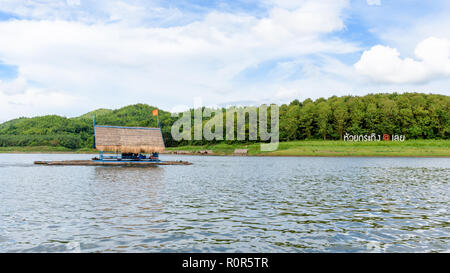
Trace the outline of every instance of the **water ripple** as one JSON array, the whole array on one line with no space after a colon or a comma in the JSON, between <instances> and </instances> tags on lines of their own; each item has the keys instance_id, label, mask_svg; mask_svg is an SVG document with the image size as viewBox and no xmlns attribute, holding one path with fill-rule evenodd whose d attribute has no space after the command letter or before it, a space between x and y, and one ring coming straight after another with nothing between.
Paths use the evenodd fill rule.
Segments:
<instances>
[{"instance_id":1,"label":"water ripple","mask_svg":"<svg viewBox=\"0 0 450 273\"><path fill-rule=\"evenodd\" d=\"M91 155L0 155L0 252L273 252L444 252L450 249L450 220L448 208L450 201L450 159L442 158L266 158L244 157L182 157L195 163L189 166L163 166L152 168L63 166L37 166L30 164L35 160L59 160L64 158L87 159ZM167 159L180 159L165 155Z\"/></svg>"}]
</instances>

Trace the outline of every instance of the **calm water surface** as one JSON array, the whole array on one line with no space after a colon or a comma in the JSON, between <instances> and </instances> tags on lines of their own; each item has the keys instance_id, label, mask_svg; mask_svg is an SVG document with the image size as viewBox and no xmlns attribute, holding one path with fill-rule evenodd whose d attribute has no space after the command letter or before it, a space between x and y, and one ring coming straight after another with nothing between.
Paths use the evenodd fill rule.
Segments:
<instances>
[{"instance_id":1,"label":"calm water surface","mask_svg":"<svg viewBox=\"0 0 450 273\"><path fill-rule=\"evenodd\" d=\"M91 155L22 155L0 154L0 252L257 252L409 252L450 251L450 158L294 158L161 156L167 160L187 160L195 163L190 166L164 166L144 168L123 167L67 166L36 166L31 163L36 160L90 159Z\"/></svg>"}]
</instances>

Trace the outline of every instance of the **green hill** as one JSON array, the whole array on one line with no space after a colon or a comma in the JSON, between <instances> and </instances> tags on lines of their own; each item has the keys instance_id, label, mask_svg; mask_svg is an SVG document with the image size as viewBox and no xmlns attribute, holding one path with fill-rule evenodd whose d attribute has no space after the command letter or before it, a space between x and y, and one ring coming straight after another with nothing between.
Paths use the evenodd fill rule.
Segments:
<instances>
[{"instance_id":1,"label":"green hill","mask_svg":"<svg viewBox=\"0 0 450 273\"><path fill-rule=\"evenodd\" d=\"M96 110L95 110L82 115L78 117L72 118L75 119L92 119L93 115L96 115L97 117L111 113L114 110L109 109L101 108Z\"/></svg>"},{"instance_id":2,"label":"green hill","mask_svg":"<svg viewBox=\"0 0 450 273\"><path fill-rule=\"evenodd\" d=\"M28 119L24 117L20 117L22 118L19 118L8 121L5 122L0 124L0 130L2 130L4 128L9 128L9 126L12 126L17 123L24 119Z\"/></svg>"},{"instance_id":3,"label":"green hill","mask_svg":"<svg viewBox=\"0 0 450 273\"><path fill-rule=\"evenodd\" d=\"M395 94L371 94L361 97L355 96L331 97L327 99L321 98L315 100L307 99L301 102L297 100L280 106L280 141L287 141L320 139L335 140L342 139L343 134L348 133L354 135L377 133L381 134L385 133L403 135L408 139L449 139L450 133L450 97L443 95L413 93ZM51 115L28 118L19 118L0 124L0 147L25 146L42 146L65 147L70 149L91 147L93 130L92 125L92 115L96 114L97 124L127 126L157 127L156 118L151 114L155 107L145 104L134 104L116 110L104 109L98 109L75 118L68 118L55 115ZM167 112L159 109L159 117L166 146L193 145L204 145L222 142L227 144L242 143L248 143L252 141L214 141L198 140L175 142L171 136L171 126L178 119Z\"/></svg>"},{"instance_id":4,"label":"green hill","mask_svg":"<svg viewBox=\"0 0 450 273\"><path fill-rule=\"evenodd\" d=\"M92 136L93 132L92 123L92 114L96 114L97 124L128 126L157 127L156 118L151 114L155 107L143 104L137 104L124 107L116 110L102 109L95 110L75 118L69 118L53 115L41 116L30 118L21 118L8 121L0 125L0 147L17 146L61 146L73 149L92 146ZM162 124L166 125L170 120L170 113L159 110L160 119L163 120ZM170 136L166 136L169 144L170 142Z\"/></svg>"}]
</instances>

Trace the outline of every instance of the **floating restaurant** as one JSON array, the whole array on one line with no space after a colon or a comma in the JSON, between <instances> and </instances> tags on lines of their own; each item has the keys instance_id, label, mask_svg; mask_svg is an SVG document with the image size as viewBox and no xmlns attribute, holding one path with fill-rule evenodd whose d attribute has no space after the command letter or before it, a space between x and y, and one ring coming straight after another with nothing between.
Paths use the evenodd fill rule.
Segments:
<instances>
[{"instance_id":1,"label":"floating restaurant","mask_svg":"<svg viewBox=\"0 0 450 273\"><path fill-rule=\"evenodd\" d=\"M99 151L99 158L93 159L102 161L109 160L116 160L153 161L159 161L159 153L163 152L165 148L161 130L160 128L130 127L115 126L95 125L94 128L94 148ZM115 153L112 155L105 155L108 153Z\"/></svg>"},{"instance_id":2,"label":"floating restaurant","mask_svg":"<svg viewBox=\"0 0 450 273\"><path fill-rule=\"evenodd\" d=\"M159 154L164 151L165 147L161 128L111 126L107 125L96 125L95 117L94 115L93 120L94 135L93 136L93 148L99 151L99 156L90 160L47 161L35 161L34 164L51 165L92 165L96 166L107 165L114 165L112 166L122 165L126 166L133 165L190 165L191 163L183 161L160 161ZM156 110L156 117L158 112Z\"/></svg>"}]
</instances>

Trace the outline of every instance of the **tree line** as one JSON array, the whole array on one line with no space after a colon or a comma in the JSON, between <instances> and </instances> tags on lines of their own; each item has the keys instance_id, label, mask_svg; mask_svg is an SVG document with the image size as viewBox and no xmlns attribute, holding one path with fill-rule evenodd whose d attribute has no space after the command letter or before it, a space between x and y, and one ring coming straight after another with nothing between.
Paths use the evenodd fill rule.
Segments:
<instances>
[{"instance_id":1,"label":"tree line","mask_svg":"<svg viewBox=\"0 0 450 273\"><path fill-rule=\"evenodd\" d=\"M448 139L450 132L450 113L449 109L450 103L450 97L443 95L412 93L394 94L370 94L362 97L354 96L332 97L328 99L321 98L314 101L308 99L302 102L295 100L288 105L281 105L280 110L280 139L285 140L318 139L342 139L345 133L356 135L376 133L377 134L396 134L403 135L408 139Z\"/></svg>"},{"instance_id":2,"label":"tree line","mask_svg":"<svg viewBox=\"0 0 450 273\"><path fill-rule=\"evenodd\" d=\"M415 93L406 93L400 94L371 94L363 96L334 96L327 99L321 98L315 100L307 99L303 101L295 100L290 103L279 106L279 125L281 141L314 139L333 140L343 139L344 134L360 135L365 134L392 134L403 135L408 139L448 139L450 135L450 97L443 95ZM152 116L152 111L155 107L144 104L137 104L124 107L116 110L100 109L75 118L69 118L53 115L30 118L19 118L0 124L0 147L13 146L63 146L71 149L92 147L92 136L93 132L92 115L96 114L97 124L122 126L157 127L156 118ZM159 116L161 128L166 146L193 145L221 142L233 143L240 142L252 142L247 139L242 141L234 140L191 140L175 141L171 135L171 127L179 117L163 110L159 110ZM213 116L203 119L202 124L206 124ZM248 116L246 122L246 132L248 135ZM223 112L230 109L223 108L219 110ZM192 118L194 110L190 109ZM238 107L241 111L245 107Z\"/></svg>"}]
</instances>

